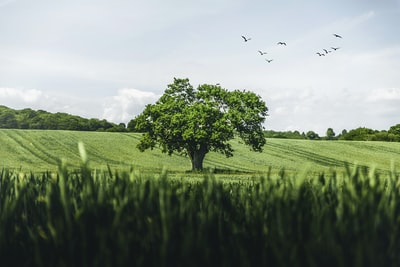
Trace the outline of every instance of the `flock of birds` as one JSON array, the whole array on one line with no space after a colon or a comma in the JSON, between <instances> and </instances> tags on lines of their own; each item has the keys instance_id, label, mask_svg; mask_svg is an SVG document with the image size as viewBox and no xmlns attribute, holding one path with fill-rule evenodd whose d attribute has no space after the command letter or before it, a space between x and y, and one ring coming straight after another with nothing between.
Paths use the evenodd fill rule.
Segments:
<instances>
[{"instance_id":1,"label":"flock of birds","mask_svg":"<svg viewBox=\"0 0 400 267\"><path fill-rule=\"evenodd\" d=\"M333 50L323 49L322 48L323 52L316 52L317 55L321 57L321 56L325 56L332 52L337 50L341 48L339 47L333 47L332 45L331 49ZM244 42L247 42L253 39L250 38L242 35L241 37L243 38ZM287 43L282 41L280 41L276 43L278 44L276 45L287 46ZM266 55L267 53L267 52L259 50L258 49L258 53L262 56ZM334 33L333 35L334 37L342 39L343 38L341 35ZM266 58L265 60L269 63L270 63L274 60Z\"/></svg>"}]
</instances>

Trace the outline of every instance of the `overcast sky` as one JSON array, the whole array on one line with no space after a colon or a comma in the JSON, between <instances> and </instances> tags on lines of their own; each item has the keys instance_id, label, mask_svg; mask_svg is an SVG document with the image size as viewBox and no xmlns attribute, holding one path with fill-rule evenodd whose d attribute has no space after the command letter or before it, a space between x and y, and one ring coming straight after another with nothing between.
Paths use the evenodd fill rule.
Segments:
<instances>
[{"instance_id":1,"label":"overcast sky","mask_svg":"<svg viewBox=\"0 0 400 267\"><path fill-rule=\"evenodd\" d=\"M337 0L333 1L313 0L142 0L0 0L0 104L17 109L28 108L45 110L51 112L64 112L89 118L103 118L116 123L127 122L143 110L144 105L155 102L174 78L188 78L195 87L201 84L219 84L228 90L245 89L260 94L270 110L264 127L274 130L313 130L324 136L328 127L332 127L336 133L359 127L386 130L400 122L400 0ZM323 49L332 51L320 57L316 52L325 53ZM252 39L246 43L241 35ZM258 50L268 53L261 56ZM265 59L274 59L269 64ZM277 45L282 41L288 45ZM341 47L335 51L331 47ZM338 33L342 38L333 36Z\"/></svg>"}]
</instances>

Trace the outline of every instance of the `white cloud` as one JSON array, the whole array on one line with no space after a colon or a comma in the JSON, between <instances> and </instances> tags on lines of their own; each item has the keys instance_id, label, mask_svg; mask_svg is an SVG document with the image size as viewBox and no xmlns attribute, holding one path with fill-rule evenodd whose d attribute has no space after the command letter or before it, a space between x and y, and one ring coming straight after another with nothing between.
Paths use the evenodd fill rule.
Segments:
<instances>
[{"instance_id":1,"label":"white cloud","mask_svg":"<svg viewBox=\"0 0 400 267\"><path fill-rule=\"evenodd\" d=\"M370 102L392 101L394 101L399 102L400 100L400 88L388 88L386 89L379 89L373 90L369 96L367 97L367 101ZM400 107L400 103L399 104L399 109Z\"/></svg>"},{"instance_id":2,"label":"white cloud","mask_svg":"<svg viewBox=\"0 0 400 267\"><path fill-rule=\"evenodd\" d=\"M101 114L101 106L98 105L99 99L94 97L90 98L84 98L77 96L66 94L62 94L51 92L46 92L41 90L33 89L7 88L0 88L0 102L1 104L14 109L19 109L30 108L36 110L43 110L54 113L57 112L63 112L84 117L90 117L99 118L99 114Z\"/></svg>"},{"instance_id":3,"label":"white cloud","mask_svg":"<svg viewBox=\"0 0 400 267\"><path fill-rule=\"evenodd\" d=\"M155 102L160 97L152 92L147 92L129 88L118 89L116 95L105 97L85 97L64 93L45 92L40 90L34 89L0 88L0 104L16 109L30 108L37 110L41 109L52 113L59 112L64 112L69 114L81 116L85 118L92 118L105 119L111 122L117 123L122 122L126 123L142 112L146 104Z\"/></svg>"},{"instance_id":4,"label":"white cloud","mask_svg":"<svg viewBox=\"0 0 400 267\"><path fill-rule=\"evenodd\" d=\"M304 92L293 90L287 90L283 93L277 93L269 98L268 104L270 116L266 120L266 129L285 131L290 130L308 131L313 130L323 136L328 127L333 128L335 132L339 133L344 129L350 130L360 127L365 127L380 130L386 130L390 127L399 123L400 101L400 88L374 89L369 88L356 90L343 89L334 91L327 91L314 89L304 90Z\"/></svg>"},{"instance_id":5,"label":"white cloud","mask_svg":"<svg viewBox=\"0 0 400 267\"><path fill-rule=\"evenodd\" d=\"M400 88L387 88L385 89L379 89L371 91L369 95L366 100L366 104L369 105L371 110L374 110L374 116L376 117L376 121L381 122L390 121L392 122L390 126L400 123L398 115L400 112Z\"/></svg>"},{"instance_id":6,"label":"white cloud","mask_svg":"<svg viewBox=\"0 0 400 267\"><path fill-rule=\"evenodd\" d=\"M6 103L9 102L14 103L21 102L25 104L31 104L40 101L41 99L46 97L43 93L42 91L34 89L26 89L6 88L0 88L0 99L2 103Z\"/></svg>"},{"instance_id":7,"label":"white cloud","mask_svg":"<svg viewBox=\"0 0 400 267\"><path fill-rule=\"evenodd\" d=\"M159 96L151 92L140 91L140 90L129 88L126 88L118 90L117 95L110 98L106 99L103 105L103 112L102 117L110 121L115 122L122 122L127 123L137 115L143 111L145 105L156 101Z\"/></svg>"}]
</instances>

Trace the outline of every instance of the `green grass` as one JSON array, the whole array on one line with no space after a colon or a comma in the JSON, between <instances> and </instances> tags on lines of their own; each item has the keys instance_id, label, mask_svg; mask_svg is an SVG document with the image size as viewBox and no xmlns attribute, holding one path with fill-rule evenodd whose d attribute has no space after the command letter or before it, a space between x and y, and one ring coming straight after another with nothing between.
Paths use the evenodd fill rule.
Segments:
<instances>
[{"instance_id":1,"label":"green grass","mask_svg":"<svg viewBox=\"0 0 400 267\"><path fill-rule=\"evenodd\" d=\"M26 130L14 130L0 129L0 167L27 172L35 172L56 171L58 162L62 158L70 168L78 168L80 160L78 150L78 142L84 142L90 161L91 168L102 170L106 170L108 165L113 168L123 169L127 170L132 166L139 170L149 173L156 173L165 168L179 176L189 170L191 165L188 158L178 155L169 156L161 153L159 149L149 150L142 153L136 147L140 138L140 134L134 133L115 133L93 132ZM254 174L266 173L271 166L273 174L278 174L282 168L289 173L296 173L303 172L307 169L311 172L316 173L334 170L342 173L345 165L357 165L376 168L380 172L391 172L392 162L396 165L400 165L400 143L351 141L319 141L276 139L268 139L263 153L252 152L238 140L231 140L235 150L233 158L227 158L220 154L210 153L206 155L204 167L218 170L220 176L242 176L250 177Z\"/></svg>"}]
</instances>

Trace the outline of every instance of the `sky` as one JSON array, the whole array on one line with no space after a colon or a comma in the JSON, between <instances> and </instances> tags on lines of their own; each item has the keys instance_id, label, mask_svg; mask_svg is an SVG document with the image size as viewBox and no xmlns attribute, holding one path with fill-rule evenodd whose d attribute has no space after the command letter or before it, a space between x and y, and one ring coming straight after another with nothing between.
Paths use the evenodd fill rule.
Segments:
<instances>
[{"instance_id":1,"label":"sky","mask_svg":"<svg viewBox=\"0 0 400 267\"><path fill-rule=\"evenodd\" d=\"M174 78L188 78L194 87L203 84L219 84L228 90L249 90L261 96L269 109L265 124L266 130L307 132L311 130L325 136L327 128L333 128L335 133L360 127L385 130L400 122L400 0L274 0L56 0L0 0L0 104L16 109L30 108L56 112L63 112L88 118L98 118L117 123L127 123L144 109L144 105L155 103ZM243 36L251 39L245 43ZM284 41L287 46L276 44ZM261 55L258 50L268 53ZM342 38L333 36L338 33Z\"/></svg>"}]
</instances>

